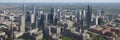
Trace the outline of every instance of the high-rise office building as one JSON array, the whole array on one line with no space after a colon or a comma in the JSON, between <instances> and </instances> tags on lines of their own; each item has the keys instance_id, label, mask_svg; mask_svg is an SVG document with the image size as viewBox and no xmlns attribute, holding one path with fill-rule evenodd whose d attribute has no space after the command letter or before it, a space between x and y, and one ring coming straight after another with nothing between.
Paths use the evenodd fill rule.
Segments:
<instances>
[{"instance_id":1,"label":"high-rise office building","mask_svg":"<svg viewBox=\"0 0 120 40\"><path fill-rule=\"evenodd\" d=\"M45 15L43 14L39 15L41 16L39 22L39 23L43 29L44 25Z\"/></svg>"},{"instance_id":2,"label":"high-rise office building","mask_svg":"<svg viewBox=\"0 0 120 40\"><path fill-rule=\"evenodd\" d=\"M79 23L82 19L82 10L80 10L77 14L77 20Z\"/></svg>"},{"instance_id":3,"label":"high-rise office building","mask_svg":"<svg viewBox=\"0 0 120 40\"><path fill-rule=\"evenodd\" d=\"M84 21L86 15L85 14L85 10L80 10L78 14L77 13L78 17L77 15L78 22L80 26L81 27L85 27L82 25L86 25L84 23L85 19Z\"/></svg>"},{"instance_id":4,"label":"high-rise office building","mask_svg":"<svg viewBox=\"0 0 120 40\"><path fill-rule=\"evenodd\" d=\"M39 16L37 12L35 15L35 25L37 29L38 27L38 23L39 21L37 20L41 19L37 16Z\"/></svg>"},{"instance_id":5,"label":"high-rise office building","mask_svg":"<svg viewBox=\"0 0 120 40\"><path fill-rule=\"evenodd\" d=\"M23 15L22 14L20 19L21 23L20 30L22 32L25 32L25 16Z\"/></svg>"},{"instance_id":6,"label":"high-rise office building","mask_svg":"<svg viewBox=\"0 0 120 40\"><path fill-rule=\"evenodd\" d=\"M98 19L98 25L102 25L106 22L104 22L104 18L100 17Z\"/></svg>"},{"instance_id":7,"label":"high-rise office building","mask_svg":"<svg viewBox=\"0 0 120 40\"><path fill-rule=\"evenodd\" d=\"M10 29L10 38L13 39L14 37L14 32L13 28L12 24L13 26L13 21L15 20L11 19L10 18L11 22L10 26L11 24Z\"/></svg>"},{"instance_id":8,"label":"high-rise office building","mask_svg":"<svg viewBox=\"0 0 120 40\"><path fill-rule=\"evenodd\" d=\"M82 19L80 23L80 25L83 29L86 25L86 10L82 10Z\"/></svg>"},{"instance_id":9,"label":"high-rise office building","mask_svg":"<svg viewBox=\"0 0 120 40\"><path fill-rule=\"evenodd\" d=\"M55 18L56 16L56 12L55 8L51 8L50 14L49 15L49 19L48 19L50 23L54 24Z\"/></svg>"},{"instance_id":10,"label":"high-rise office building","mask_svg":"<svg viewBox=\"0 0 120 40\"><path fill-rule=\"evenodd\" d=\"M98 16L94 19L96 19L95 22L96 20L95 24L98 25L98 20L99 16Z\"/></svg>"},{"instance_id":11,"label":"high-rise office building","mask_svg":"<svg viewBox=\"0 0 120 40\"><path fill-rule=\"evenodd\" d=\"M98 25L98 22L99 16L95 16L92 18L92 22L91 25L93 26L94 25Z\"/></svg>"},{"instance_id":12,"label":"high-rise office building","mask_svg":"<svg viewBox=\"0 0 120 40\"><path fill-rule=\"evenodd\" d=\"M29 24L33 24L35 20L35 14L32 13L32 11L28 11L27 13L26 11L26 22L31 23Z\"/></svg>"},{"instance_id":13,"label":"high-rise office building","mask_svg":"<svg viewBox=\"0 0 120 40\"><path fill-rule=\"evenodd\" d=\"M26 14L26 20L24 21L28 22L32 21L30 20L31 18L31 13L27 11Z\"/></svg>"},{"instance_id":14,"label":"high-rise office building","mask_svg":"<svg viewBox=\"0 0 120 40\"><path fill-rule=\"evenodd\" d=\"M41 14L41 17L40 22L39 22L42 27L43 30L44 28L46 25L46 23L48 23L47 19L48 21L48 13L43 13L45 14Z\"/></svg>"},{"instance_id":15,"label":"high-rise office building","mask_svg":"<svg viewBox=\"0 0 120 40\"><path fill-rule=\"evenodd\" d=\"M26 14L26 22L31 23L29 24L33 24L35 20L35 16L36 12L35 9L36 11L34 4L32 7L32 11L27 11Z\"/></svg>"},{"instance_id":16,"label":"high-rise office building","mask_svg":"<svg viewBox=\"0 0 120 40\"><path fill-rule=\"evenodd\" d=\"M38 18L40 21L41 17L41 14L43 14L43 11L36 12L38 13Z\"/></svg>"},{"instance_id":17,"label":"high-rise office building","mask_svg":"<svg viewBox=\"0 0 120 40\"><path fill-rule=\"evenodd\" d=\"M82 10L83 16L84 18L86 15L86 10Z\"/></svg>"},{"instance_id":18,"label":"high-rise office building","mask_svg":"<svg viewBox=\"0 0 120 40\"><path fill-rule=\"evenodd\" d=\"M34 4L33 7L31 16L31 20L30 18L31 22L30 21L31 24L34 23L35 19L36 10Z\"/></svg>"},{"instance_id":19,"label":"high-rise office building","mask_svg":"<svg viewBox=\"0 0 120 40\"><path fill-rule=\"evenodd\" d=\"M21 32L25 32L25 22L26 14L25 5L23 5L23 13L20 18L21 26L20 25L20 30Z\"/></svg>"},{"instance_id":20,"label":"high-rise office building","mask_svg":"<svg viewBox=\"0 0 120 40\"><path fill-rule=\"evenodd\" d=\"M44 22L43 20L44 24L43 31L45 37L49 37L50 31L50 29L49 31L50 27L48 27L48 20L47 22L48 18L48 13L45 13L44 16Z\"/></svg>"},{"instance_id":21,"label":"high-rise office building","mask_svg":"<svg viewBox=\"0 0 120 40\"><path fill-rule=\"evenodd\" d=\"M60 9L58 9L58 19L59 21L63 18L61 18L62 13Z\"/></svg>"},{"instance_id":22,"label":"high-rise office building","mask_svg":"<svg viewBox=\"0 0 120 40\"><path fill-rule=\"evenodd\" d=\"M87 8L86 19L86 28L85 26L86 29L90 27L91 23L91 20L92 10L91 6L88 5Z\"/></svg>"}]
</instances>

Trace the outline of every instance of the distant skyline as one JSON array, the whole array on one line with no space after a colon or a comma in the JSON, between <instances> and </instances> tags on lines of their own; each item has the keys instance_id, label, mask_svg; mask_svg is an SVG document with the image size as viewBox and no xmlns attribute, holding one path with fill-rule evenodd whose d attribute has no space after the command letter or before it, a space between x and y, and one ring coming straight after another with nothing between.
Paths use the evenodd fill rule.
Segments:
<instances>
[{"instance_id":1,"label":"distant skyline","mask_svg":"<svg viewBox=\"0 0 120 40\"><path fill-rule=\"evenodd\" d=\"M0 3L24 3L22 2L27 3L120 3L120 0L0 0Z\"/></svg>"}]
</instances>

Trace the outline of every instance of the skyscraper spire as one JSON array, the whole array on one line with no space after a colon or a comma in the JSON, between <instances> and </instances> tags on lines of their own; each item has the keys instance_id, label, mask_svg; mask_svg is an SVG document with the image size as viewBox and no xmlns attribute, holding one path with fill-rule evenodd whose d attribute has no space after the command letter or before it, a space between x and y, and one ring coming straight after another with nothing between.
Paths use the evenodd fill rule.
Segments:
<instances>
[{"instance_id":1,"label":"skyscraper spire","mask_svg":"<svg viewBox=\"0 0 120 40\"><path fill-rule=\"evenodd\" d=\"M26 6L23 2L23 14L22 15L26 16L26 10L25 6Z\"/></svg>"},{"instance_id":2,"label":"skyscraper spire","mask_svg":"<svg viewBox=\"0 0 120 40\"><path fill-rule=\"evenodd\" d=\"M34 4L32 5L33 9L33 14L37 13L36 12L36 9Z\"/></svg>"}]
</instances>

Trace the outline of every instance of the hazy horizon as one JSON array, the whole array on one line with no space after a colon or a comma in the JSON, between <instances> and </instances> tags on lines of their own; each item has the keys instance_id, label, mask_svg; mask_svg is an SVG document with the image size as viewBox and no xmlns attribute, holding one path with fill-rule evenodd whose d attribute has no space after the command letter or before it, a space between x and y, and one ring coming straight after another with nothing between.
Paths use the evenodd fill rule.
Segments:
<instances>
[{"instance_id":1,"label":"hazy horizon","mask_svg":"<svg viewBox=\"0 0 120 40\"><path fill-rule=\"evenodd\" d=\"M0 0L0 3L120 3L120 0Z\"/></svg>"}]
</instances>

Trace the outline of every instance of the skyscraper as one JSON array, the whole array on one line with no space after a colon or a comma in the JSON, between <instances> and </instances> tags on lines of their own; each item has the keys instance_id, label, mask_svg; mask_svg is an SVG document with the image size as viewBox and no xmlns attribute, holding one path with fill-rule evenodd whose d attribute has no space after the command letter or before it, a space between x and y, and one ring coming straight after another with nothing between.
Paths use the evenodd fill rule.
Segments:
<instances>
[{"instance_id":1,"label":"skyscraper","mask_svg":"<svg viewBox=\"0 0 120 40\"><path fill-rule=\"evenodd\" d=\"M36 12L35 9L36 11L34 4L32 7L32 11L27 11L26 14L26 22L31 23L29 24L33 24L35 20L35 16Z\"/></svg>"},{"instance_id":2,"label":"skyscraper","mask_svg":"<svg viewBox=\"0 0 120 40\"><path fill-rule=\"evenodd\" d=\"M44 15L44 23L43 32L45 37L49 37L49 33L50 33L48 25L47 26L48 22L47 20L48 18L48 14L46 12Z\"/></svg>"},{"instance_id":3,"label":"skyscraper","mask_svg":"<svg viewBox=\"0 0 120 40\"><path fill-rule=\"evenodd\" d=\"M88 5L87 8L86 19L86 28L85 26L86 29L90 27L91 23L91 18L92 10L91 6Z\"/></svg>"},{"instance_id":4,"label":"skyscraper","mask_svg":"<svg viewBox=\"0 0 120 40\"><path fill-rule=\"evenodd\" d=\"M20 28L20 32L25 32L25 16L23 15L21 15L20 20L21 24Z\"/></svg>"},{"instance_id":5,"label":"skyscraper","mask_svg":"<svg viewBox=\"0 0 120 40\"><path fill-rule=\"evenodd\" d=\"M86 15L87 11L86 10L82 10L82 17L81 26L83 29L86 25Z\"/></svg>"},{"instance_id":6,"label":"skyscraper","mask_svg":"<svg viewBox=\"0 0 120 40\"><path fill-rule=\"evenodd\" d=\"M23 5L23 13L20 18L20 26L21 24L20 28L20 32L25 32L25 22L26 14L25 5Z\"/></svg>"},{"instance_id":7,"label":"skyscraper","mask_svg":"<svg viewBox=\"0 0 120 40\"><path fill-rule=\"evenodd\" d=\"M80 22L82 18L82 10L80 10L77 14L77 21Z\"/></svg>"},{"instance_id":8,"label":"skyscraper","mask_svg":"<svg viewBox=\"0 0 120 40\"><path fill-rule=\"evenodd\" d=\"M38 28L38 21L39 17L38 19L38 13L36 13L35 16L35 20L36 28Z\"/></svg>"},{"instance_id":9,"label":"skyscraper","mask_svg":"<svg viewBox=\"0 0 120 40\"><path fill-rule=\"evenodd\" d=\"M34 23L35 19L36 9L34 5L33 5L31 17L30 21L31 19L31 24Z\"/></svg>"},{"instance_id":10,"label":"skyscraper","mask_svg":"<svg viewBox=\"0 0 120 40\"><path fill-rule=\"evenodd\" d=\"M94 25L98 25L98 22L99 16L94 16L91 21L92 22L91 25L93 26Z\"/></svg>"},{"instance_id":11,"label":"skyscraper","mask_svg":"<svg viewBox=\"0 0 120 40\"><path fill-rule=\"evenodd\" d=\"M10 30L10 38L13 39L14 37L14 32L12 24L13 26L13 19L11 19L11 23Z\"/></svg>"},{"instance_id":12,"label":"skyscraper","mask_svg":"<svg viewBox=\"0 0 120 40\"><path fill-rule=\"evenodd\" d=\"M49 19L48 19L50 23L54 24L56 13L56 12L55 8L51 8L50 14L49 15Z\"/></svg>"},{"instance_id":13,"label":"skyscraper","mask_svg":"<svg viewBox=\"0 0 120 40\"><path fill-rule=\"evenodd\" d=\"M63 18L61 18L62 13L60 9L58 9L58 19L59 21Z\"/></svg>"}]
</instances>

